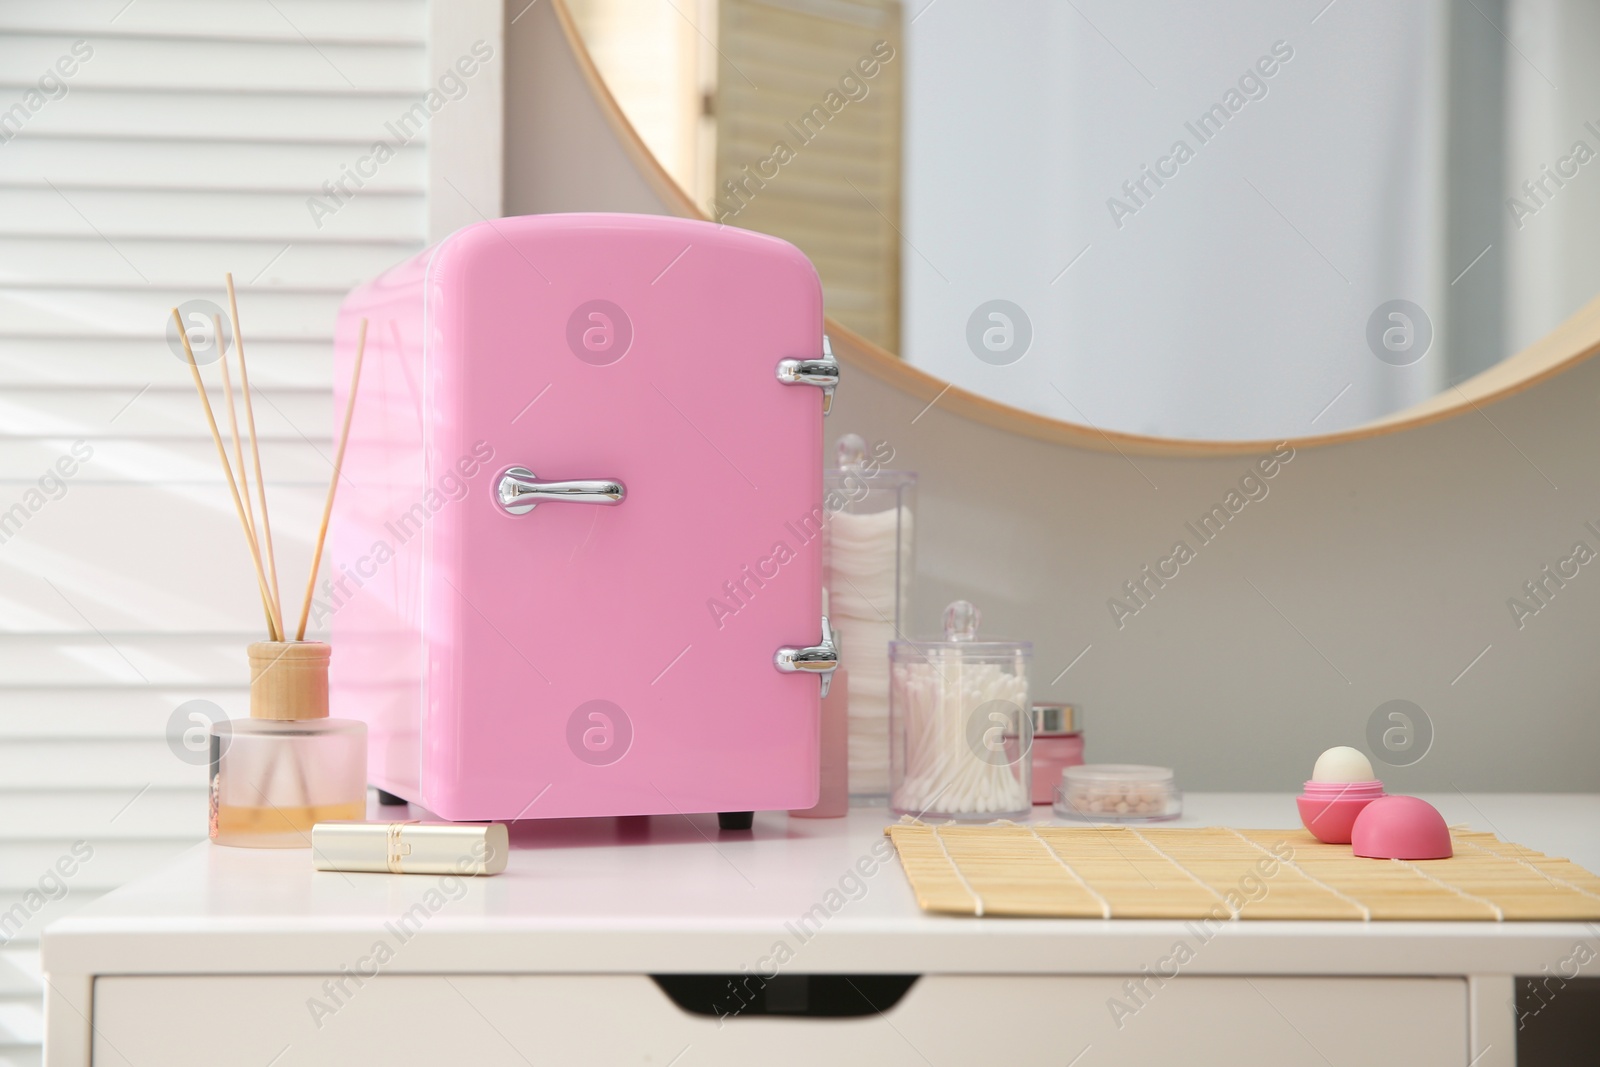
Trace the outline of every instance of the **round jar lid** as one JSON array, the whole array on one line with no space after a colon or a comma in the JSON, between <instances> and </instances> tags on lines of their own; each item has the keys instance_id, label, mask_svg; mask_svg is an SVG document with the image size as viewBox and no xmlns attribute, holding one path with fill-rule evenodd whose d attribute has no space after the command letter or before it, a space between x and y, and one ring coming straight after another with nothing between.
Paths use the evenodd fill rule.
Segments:
<instances>
[{"instance_id":1,"label":"round jar lid","mask_svg":"<svg viewBox=\"0 0 1600 1067\"><path fill-rule=\"evenodd\" d=\"M1149 765L1103 764L1083 764L1064 768L1062 779L1063 784L1088 785L1144 786L1170 788L1175 784L1175 772L1171 768Z\"/></svg>"},{"instance_id":2,"label":"round jar lid","mask_svg":"<svg viewBox=\"0 0 1600 1067\"><path fill-rule=\"evenodd\" d=\"M941 653L957 654L961 660L973 662L1003 662L1017 657L1032 658L1032 642L1001 639L978 639L981 614L976 606L966 600L956 600L947 605L943 617L944 640L897 640L890 642L891 661L910 662Z\"/></svg>"},{"instance_id":3,"label":"round jar lid","mask_svg":"<svg viewBox=\"0 0 1600 1067\"><path fill-rule=\"evenodd\" d=\"M1076 705L1068 703L1037 702L1032 705L1034 737L1042 736L1074 734L1081 730L1081 709Z\"/></svg>"}]
</instances>

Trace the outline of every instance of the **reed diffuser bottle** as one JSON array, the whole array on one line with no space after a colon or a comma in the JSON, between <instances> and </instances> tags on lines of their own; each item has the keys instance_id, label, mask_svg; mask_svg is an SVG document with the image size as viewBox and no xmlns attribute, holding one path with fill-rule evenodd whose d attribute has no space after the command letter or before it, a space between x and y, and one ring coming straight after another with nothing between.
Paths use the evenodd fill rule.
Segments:
<instances>
[{"instance_id":1,"label":"reed diffuser bottle","mask_svg":"<svg viewBox=\"0 0 1600 1067\"><path fill-rule=\"evenodd\" d=\"M331 646L317 641L267 641L250 644L251 685L250 718L214 724L210 741L210 837L216 844L265 848L310 848L312 826L320 821L359 820L365 818L367 730L364 722L328 717L328 674Z\"/></svg>"},{"instance_id":2,"label":"reed diffuser bottle","mask_svg":"<svg viewBox=\"0 0 1600 1067\"><path fill-rule=\"evenodd\" d=\"M242 333L232 275L225 276L231 330L225 331L220 313L212 318L223 403L234 455L230 458L185 324L177 308L171 309L173 339L180 342L250 556L270 639L248 646L251 675L250 718L215 724L210 731L209 836L215 844L265 848L311 848L310 830L319 821L364 819L366 809L366 724L328 717L328 672L331 650L327 643L305 640L312 599L351 426L369 324L362 320L338 444L294 639L288 641ZM231 375L227 340L231 337L243 410L243 433Z\"/></svg>"}]
</instances>

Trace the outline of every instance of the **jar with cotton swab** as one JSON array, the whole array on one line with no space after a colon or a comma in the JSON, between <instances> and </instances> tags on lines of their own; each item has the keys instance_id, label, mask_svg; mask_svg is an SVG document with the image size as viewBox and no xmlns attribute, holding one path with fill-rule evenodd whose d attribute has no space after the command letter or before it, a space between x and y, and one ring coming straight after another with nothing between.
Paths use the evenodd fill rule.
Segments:
<instances>
[{"instance_id":1,"label":"jar with cotton swab","mask_svg":"<svg viewBox=\"0 0 1600 1067\"><path fill-rule=\"evenodd\" d=\"M889 790L889 643L901 634L906 623L913 570L914 516L917 476L914 472L888 469L895 452L886 441L870 446L857 434L846 434L837 441L837 466L825 471L825 577L831 609L830 620L840 640L842 666L847 670L845 696L848 733L850 795L855 801L881 802Z\"/></svg>"},{"instance_id":2,"label":"jar with cotton swab","mask_svg":"<svg viewBox=\"0 0 1600 1067\"><path fill-rule=\"evenodd\" d=\"M1032 811L1031 768L1032 722L1030 692L1031 643L979 635L980 613L969 601L955 601L944 610L944 640L918 641L898 640L890 644L891 810L920 818L977 821L1027 817Z\"/></svg>"}]
</instances>

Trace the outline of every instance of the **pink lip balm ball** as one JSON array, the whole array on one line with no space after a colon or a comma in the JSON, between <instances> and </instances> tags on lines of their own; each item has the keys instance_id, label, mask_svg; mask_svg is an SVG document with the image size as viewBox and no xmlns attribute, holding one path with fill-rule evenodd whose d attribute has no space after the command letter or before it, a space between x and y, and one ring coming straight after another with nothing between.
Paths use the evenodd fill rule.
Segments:
<instances>
[{"instance_id":1,"label":"pink lip balm ball","mask_svg":"<svg viewBox=\"0 0 1600 1067\"><path fill-rule=\"evenodd\" d=\"M1353 747L1340 746L1326 750L1315 762L1312 780L1318 782L1343 783L1368 782L1375 780L1373 768L1366 755Z\"/></svg>"},{"instance_id":2,"label":"pink lip balm ball","mask_svg":"<svg viewBox=\"0 0 1600 1067\"><path fill-rule=\"evenodd\" d=\"M1303 794L1297 798L1297 806L1303 825L1319 841L1329 844L1348 844L1357 818L1368 804L1384 795L1383 784L1375 778L1371 764L1365 755L1354 748L1339 746L1326 751L1316 760L1312 780L1305 783Z\"/></svg>"}]
</instances>

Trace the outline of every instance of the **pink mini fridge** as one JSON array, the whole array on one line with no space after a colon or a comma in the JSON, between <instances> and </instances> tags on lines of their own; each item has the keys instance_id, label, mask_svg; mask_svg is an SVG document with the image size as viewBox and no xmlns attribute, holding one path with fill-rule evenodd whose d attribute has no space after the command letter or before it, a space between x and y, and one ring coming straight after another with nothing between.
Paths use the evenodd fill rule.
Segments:
<instances>
[{"instance_id":1,"label":"pink mini fridge","mask_svg":"<svg viewBox=\"0 0 1600 1067\"><path fill-rule=\"evenodd\" d=\"M780 239L710 223L651 216L579 214L504 218L469 226L350 293L336 324L336 410L343 410L362 317L369 320L366 355L330 538L333 565L317 596L313 617L332 631L332 707L369 724L371 783L447 819L464 821L717 812L726 826L748 825L748 812L809 807L818 797L819 704L838 657L822 604L822 423L838 373L824 336L819 280L804 254Z\"/></svg>"}]
</instances>

